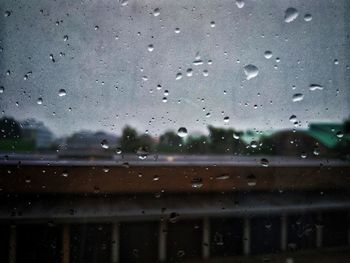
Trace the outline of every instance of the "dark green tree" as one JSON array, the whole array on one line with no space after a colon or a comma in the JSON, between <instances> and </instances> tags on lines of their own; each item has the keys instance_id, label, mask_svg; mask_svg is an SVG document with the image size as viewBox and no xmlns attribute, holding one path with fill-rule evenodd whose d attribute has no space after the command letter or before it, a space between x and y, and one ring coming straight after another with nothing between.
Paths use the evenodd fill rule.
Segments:
<instances>
[{"instance_id":1,"label":"dark green tree","mask_svg":"<svg viewBox=\"0 0 350 263\"><path fill-rule=\"evenodd\" d=\"M157 150L158 152L163 153L179 153L184 152L184 150L183 143L184 143L182 138L178 136L175 132L171 131L167 131L162 135L160 136L158 145Z\"/></svg>"},{"instance_id":2,"label":"dark green tree","mask_svg":"<svg viewBox=\"0 0 350 263\"><path fill-rule=\"evenodd\" d=\"M123 152L126 153L136 153L137 151L140 147L140 141L138 137L137 131L133 128L129 126L125 126L123 130L120 142L120 146Z\"/></svg>"},{"instance_id":3,"label":"dark green tree","mask_svg":"<svg viewBox=\"0 0 350 263\"><path fill-rule=\"evenodd\" d=\"M3 139L17 139L21 138L21 129L20 125L15 119L8 117L4 117L0 119L0 138Z\"/></svg>"}]
</instances>

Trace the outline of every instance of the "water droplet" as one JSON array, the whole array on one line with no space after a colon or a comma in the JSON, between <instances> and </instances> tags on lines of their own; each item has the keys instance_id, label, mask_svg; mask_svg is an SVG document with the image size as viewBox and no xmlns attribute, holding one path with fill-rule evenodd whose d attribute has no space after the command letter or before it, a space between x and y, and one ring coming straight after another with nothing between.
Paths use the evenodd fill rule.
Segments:
<instances>
[{"instance_id":1,"label":"water droplet","mask_svg":"<svg viewBox=\"0 0 350 263\"><path fill-rule=\"evenodd\" d=\"M188 68L186 72L186 74L189 78L190 77L193 75L193 70L190 68Z\"/></svg>"},{"instance_id":2,"label":"water droplet","mask_svg":"<svg viewBox=\"0 0 350 263\"><path fill-rule=\"evenodd\" d=\"M175 28L175 31L173 31L177 34L181 33L180 32L180 28Z\"/></svg>"},{"instance_id":3,"label":"water droplet","mask_svg":"<svg viewBox=\"0 0 350 263\"><path fill-rule=\"evenodd\" d=\"M168 96L169 95L169 91L167 90L164 91L164 96Z\"/></svg>"},{"instance_id":4,"label":"water droplet","mask_svg":"<svg viewBox=\"0 0 350 263\"><path fill-rule=\"evenodd\" d=\"M154 46L151 44L149 44L147 48L149 52L152 52L154 50Z\"/></svg>"},{"instance_id":5,"label":"water droplet","mask_svg":"<svg viewBox=\"0 0 350 263\"><path fill-rule=\"evenodd\" d=\"M159 8L155 8L153 12L153 15L156 17L160 15L160 9Z\"/></svg>"},{"instance_id":6,"label":"water droplet","mask_svg":"<svg viewBox=\"0 0 350 263\"><path fill-rule=\"evenodd\" d=\"M260 160L260 164L264 167L268 167L269 165L269 161L267 160L269 159L263 158Z\"/></svg>"},{"instance_id":7,"label":"water droplet","mask_svg":"<svg viewBox=\"0 0 350 263\"><path fill-rule=\"evenodd\" d=\"M228 116L225 116L223 120L224 120L224 123L228 123L230 119Z\"/></svg>"},{"instance_id":8,"label":"water droplet","mask_svg":"<svg viewBox=\"0 0 350 263\"><path fill-rule=\"evenodd\" d=\"M181 258L185 256L185 251L181 249L182 250L177 251L177 257Z\"/></svg>"},{"instance_id":9,"label":"water droplet","mask_svg":"<svg viewBox=\"0 0 350 263\"><path fill-rule=\"evenodd\" d=\"M301 155L302 160L303 159L307 158L307 156L306 152L302 152Z\"/></svg>"},{"instance_id":10,"label":"water droplet","mask_svg":"<svg viewBox=\"0 0 350 263\"><path fill-rule=\"evenodd\" d=\"M169 221L172 223L176 223L178 220L180 215L178 213L174 212L170 213L169 217Z\"/></svg>"},{"instance_id":11,"label":"water droplet","mask_svg":"<svg viewBox=\"0 0 350 263\"><path fill-rule=\"evenodd\" d=\"M216 176L216 180L227 180L231 177L227 174L223 174L223 175Z\"/></svg>"},{"instance_id":12,"label":"water droplet","mask_svg":"<svg viewBox=\"0 0 350 263\"><path fill-rule=\"evenodd\" d=\"M4 13L4 17L9 17L11 14L11 12L9 11L5 11Z\"/></svg>"},{"instance_id":13,"label":"water droplet","mask_svg":"<svg viewBox=\"0 0 350 263\"><path fill-rule=\"evenodd\" d=\"M257 148L258 145L256 141L253 140L253 142L252 140L250 144L251 148Z\"/></svg>"},{"instance_id":14,"label":"water droplet","mask_svg":"<svg viewBox=\"0 0 350 263\"><path fill-rule=\"evenodd\" d=\"M108 141L104 139L104 140L101 141L101 147L104 149L108 149L109 148Z\"/></svg>"},{"instance_id":15,"label":"water droplet","mask_svg":"<svg viewBox=\"0 0 350 263\"><path fill-rule=\"evenodd\" d=\"M210 25L213 29L215 26L215 21L211 21L210 24Z\"/></svg>"},{"instance_id":16,"label":"water droplet","mask_svg":"<svg viewBox=\"0 0 350 263\"><path fill-rule=\"evenodd\" d=\"M316 157L317 156L320 154L319 148L316 146L314 149L313 153Z\"/></svg>"},{"instance_id":17,"label":"water droplet","mask_svg":"<svg viewBox=\"0 0 350 263\"><path fill-rule=\"evenodd\" d=\"M147 158L148 154L147 150L144 148L142 147L138 149L137 152L138 158L141 160L145 160Z\"/></svg>"},{"instance_id":18,"label":"water droplet","mask_svg":"<svg viewBox=\"0 0 350 263\"><path fill-rule=\"evenodd\" d=\"M102 170L104 170L102 171L106 173L109 172L109 167L105 166L104 166Z\"/></svg>"},{"instance_id":19,"label":"water droplet","mask_svg":"<svg viewBox=\"0 0 350 263\"><path fill-rule=\"evenodd\" d=\"M98 28L100 27L96 25L94 28L96 30L100 29Z\"/></svg>"},{"instance_id":20,"label":"water droplet","mask_svg":"<svg viewBox=\"0 0 350 263\"><path fill-rule=\"evenodd\" d=\"M123 6L127 6L128 4L128 0L120 0L121 5Z\"/></svg>"},{"instance_id":21,"label":"water droplet","mask_svg":"<svg viewBox=\"0 0 350 263\"><path fill-rule=\"evenodd\" d=\"M62 177L68 177L69 175L68 171L63 171L61 174Z\"/></svg>"},{"instance_id":22,"label":"water droplet","mask_svg":"<svg viewBox=\"0 0 350 263\"><path fill-rule=\"evenodd\" d=\"M181 74L180 72L176 74L176 78L174 79L178 80L182 79L182 72Z\"/></svg>"},{"instance_id":23,"label":"water droplet","mask_svg":"<svg viewBox=\"0 0 350 263\"><path fill-rule=\"evenodd\" d=\"M43 99L41 97L37 99L37 104L40 105L43 103Z\"/></svg>"},{"instance_id":24,"label":"water droplet","mask_svg":"<svg viewBox=\"0 0 350 263\"><path fill-rule=\"evenodd\" d=\"M63 40L66 41L68 40L68 35L64 35Z\"/></svg>"},{"instance_id":25,"label":"water droplet","mask_svg":"<svg viewBox=\"0 0 350 263\"><path fill-rule=\"evenodd\" d=\"M310 14L305 14L304 19L307 23L308 22L312 20L312 15Z\"/></svg>"},{"instance_id":26,"label":"water droplet","mask_svg":"<svg viewBox=\"0 0 350 263\"><path fill-rule=\"evenodd\" d=\"M273 55L271 51L267 50L269 51L265 51L264 53L264 57L267 59L270 59L272 56Z\"/></svg>"},{"instance_id":27,"label":"water droplet","mask_svg":"<svg viewBox=\"0 0 350 263\"><path fill-rule=\"evenodd\" d=\"M258 76L259 72L258 68L255 65L249 64L244 67L244 72L246 76L246 79L249 80L256 77L257 76Z\"/></svg>"},{"instance_id":28,"label":"water droplet","mask_svg":"<svg viewBox=\"0 0 350 263\"><path fill-rule=\"evenodd\" d=\"M208 70L204 69L206 70L203 70L202 75L203 73L203 76L207 77L209 74Z\"/></svg>"},{"instance_id":29,"label":"water droplet","mask_svg":"<svg viewBox=\"0 0 350 263\"><path fill-rule=\"evenodd\" d=\"M236 4L238 8L243 8L245 4L244 0L236 0Z\"/></svg>"},{"instance_id":30,"label":"water droplet","mask_svg":"<svg viewBox=\"0 0 350 263\"><path fill-rule=\"evenodd\" d=\"M119 155L123 153L122 152L121 148L117 147L119 148L116 148L115 152L117 152L115 153Z\"/></svg>"},{"instance_id":31,"label":"water droplet","mask_svg":"<svg viewBox=\"0 0 350 263\"><path fill-rule=\"evenodd\" d=\"M300 93L297 93L293 95L292 100L294 102L298 102L303 100L304 99L304 95Z\"/></svg>"},{"instance_id":32,"label":"water droplet","mask_svg":"<svg viewBox=\"0 0 350 263\"><path fill-rule=\"evenodd\" d=\"M157 175L156 174L153 178L153 181L159 181L160 177Z\"/></svg>"},{"instance_id":33,"label":"water droplet","mask_svg":"<svg viewBox=\"0 0 350 263\"><path fill-rule=\"evenodd\" d=\"M165 103L167 102L167 97L163 97L162 102Z\"/></svg>"},{"instance_id":34,"label":"water droplet","mask_svg":"<svg viewBox=\"0 0 350 263\"><path fill-rule=\"evenodd\" d=\"M3 86L0 86L0 94L4 93L5 90Z\"/></svg>"},{"instance_id":35,"label":"water droplet","mask_svg":"<svg viewBox=\"0 0 350 263\"><path fill-rule=\"evenodd\" d=\"M180 127L178 130L177 135L180 137L186 137L188 132L187 133L187 129L184 127Z\"/></svg>"},{"instance_id":36,"label":"water droplet","mask_svg":"<svg viewBox=\"0 0 350 263\"><path fill-rule=\"evenodd\" d=\"M191 180L191 184L192 188L197 188L197 189L202 187L203 186L202 179L200 178L195 178Z\"/></svg>"},{"instance_id":37,"label":"water droplet","mask_svg":"<svg viewBox=\"0 0 350 263\"><path fill-rule=\"evenodd\" d=\"M341 131L338 131L336 134L336 135L338 138L342 138L344 135L345 134Z\"/></svg>"},{"instance_id":38,"label":"water droplet","mask_svg":"<svg viewBox=\"0 0 350 263\"><path fill-rule=\"evenodd\" d=\"M334 59L334 64L336 65L340 64L339 63L338 59Z\"/></svg>"},{"instance_id":39,"label":"water droplet","mask_svg":"<svg viewBox=\"0 0 350 263\"><path fill-rule=\"evenodd\" d=\"M162 88L162 87L159 83L156 88L157 90L161 90Z\"/></svg>"},{"instance_id":40,"label":"water droplet","mask_svg":"<svg viewBox=\"0 0 350 263\"><path fill-rule=\"evenodd\" d=\"M67 96L66 95L66 90L64 89L60 89L58 93L59 97Z\"/></svg>"},{"instance_id":41,"label":"water droplet","mask_svg":"<svg viewBox=\"0 0 350 263\"><path fill-rule=\"evenodd\" d=\"M289 23L293 21L297 18L299 14L297 10L297 9L291 7L285 10L285 14L284 21L287 23Z\"/></svg>"},{"instance_id":42,"label":"water droplet","mask_svg":"<svg viewBox=\"0 0 350 263\"><path fill-rule=\"evenodd\" d=\"M200 58L198 59L197 59L193 61L193 65L198 66L198 65L202 65L203 63L203 62Z\"/></svg>"},{"instance_id":43,"label":"water droplet","mask_svg":"<svg viewBox=\"0 0 350 263\"><path fill-rule=\"evenodd\" d=\"M323 86L322 86L318 84L312 84L309 86L309 90L312 91L319 90L323 90L324 89Z\"/></svg>"},{"instance_id":44,"label":"water droplet","mask_svg":"<svg viewBox=\"0 0 350 263\"><path fill-rule=\"evenodd\" d=\"M297 116L295 115L291 115L289 119L289 121L293 123L297 122Z\"/></svg>"},{"instance_id":45,"label":"water droplet","mask_svg":"<svg viewBox=\"0 0 350 263\"><path fill-rule=\"evenodd\" d=\"M248 186L252 187L256 185L257 181L256 177L254 176L256 175L251 174L247 176L247 182Z\"/></svg>"},{"instance_id":46,"label":"water droplet","mask_svg":"<svg viewBox=\"0 0 350 263\"><path fill-rule=\"evenodd\" d=\"M240 138L239 134L235 132L234 134L233 132L233 138L237 140Z\"/></svg>"}]
</instances>

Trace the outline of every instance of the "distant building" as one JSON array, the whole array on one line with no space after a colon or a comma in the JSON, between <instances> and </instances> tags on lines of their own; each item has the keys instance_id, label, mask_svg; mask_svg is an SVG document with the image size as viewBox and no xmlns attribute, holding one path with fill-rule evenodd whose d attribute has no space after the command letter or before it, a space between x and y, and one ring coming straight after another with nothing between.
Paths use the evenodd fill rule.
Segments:
<instances>
[{"instance_id":1,"label":"distant building","mask_svg":"<svg viewBox=\"0 0 350 263\"><path fill-rule=\"evenodd\" d=\"M28 119L20 123L22 124L21 125L22 131L22 136L24 140L32 141L34 142L37 149L45 149L50 148L52 143L54 139L54 135L53 134L49 129L49 128L45 126L43 122L38 121L34 119Z\"/></svg>"},{"instance_id":2,"label":"distant building","mask_svg":"<svg viewBox=\"0 0 350 263\"><path fill-rule=\"evenodd\" d=\"M66 139L65 143L61 147L59 155L61 156L70 157L107 157L112 156L112 149L116 149L119 145L120 138L112 134L101 132L82 131L75 133Z\"/></svg>"}]
</instances>

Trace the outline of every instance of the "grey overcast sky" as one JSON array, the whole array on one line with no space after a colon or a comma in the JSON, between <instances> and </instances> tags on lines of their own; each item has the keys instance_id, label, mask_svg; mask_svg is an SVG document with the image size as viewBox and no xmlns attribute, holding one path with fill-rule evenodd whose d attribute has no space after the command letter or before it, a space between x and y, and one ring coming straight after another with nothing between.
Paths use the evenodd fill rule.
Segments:
<instances>
[{"instance_id":1,"label":"grey overcast sky","mask_svg":"<svg viewBox=\"0 0 350 263\"><path fill-rule=\"evenodd\" d=\"M0 109L3 115L12 116L20 120L33 117L44 122L58 136L84 129L101 130L118 133L126 123L143 132L147 130L155 136L167 129L177 129L183 126L190 132L200 131L204 132L209 124L240 129L254 128L261 129L294 128L289 119L294 114L302 127L306 127L308 122L321 121L342 121L350 115L350 38L350 0L244 0L244 6L233 0L131 0L127 1L107 0L0 0L0 35L2 51L0 55L0 85L5 89L0 95ZM243 68L250 64L258 68L258 75L248 80ZM289 23L285 22L285 11L291 7L296 9L298 16L292 14ZM273 53L269 60L263 55L267 50ZM58 96L60 88L66 90L66 96ZM309 90L312 83L324 87ZM299 94L299 101L292 101L294 94ZM37 104L38 98L42 98L43 104ZM230 122L223 122L227 115Z\"/></svg>"}]
</instances>

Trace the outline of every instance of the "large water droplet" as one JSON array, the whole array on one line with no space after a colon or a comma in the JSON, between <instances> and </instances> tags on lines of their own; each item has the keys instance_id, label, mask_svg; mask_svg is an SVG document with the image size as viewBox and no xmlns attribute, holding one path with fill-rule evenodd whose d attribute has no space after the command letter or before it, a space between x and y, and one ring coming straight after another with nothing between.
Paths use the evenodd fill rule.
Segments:
<instances>
[{"instance_id":1,"label":"large water droplet","mask_svg":"<svg viewBox=\"0 0 350 263\"><path fill-rule=\"evenodd\" d=\"M304 19L307 23L308 22L312 20L312 15L310 14L305 14Z\"/></svg>"},{"instance_id":2,"label":"large water droplet","mask_svg":"<svg viewBox=\"0 0 350 263\"><path fill-rule=\"evenodd\" d=\"M176 78L174 79L178 80L182 79L182 72L181 74L180 72L176 74Z\"/></svg>"},{"instance_id":3,"label":"large water droplet","mask_svg":"<svg viewBox=\"0 0 350 263\"><path fill-rule=\"evenodd\" d=\"M255 65L249 64L244 67L244 72L246 76L246 79L249 80L256 77L257 76L258 76L259 72L258 68Z\"/></svg>"},{"instance_id":4,"label":"large water droplet","mask_svg":"<svg viewBox=\"0 0 350 263\"><path fill-rule=\"evenodd\" d=\"M149 52L152 52L154 50L154 46L151 44L149 44L147 48Z\"/></svg>"},{"instance_id":5,"label":"large water droplet","mask_svg":"<svg viewBox=\"0 0 350 263\"><path fill-rule=\"evenodd\" d=\"M260 160L260 164L264 167L268 167L269 165L269 161L267 160L269 159L263 158Z\"/></svg>"},{"instance_id":6,"label":"large water droplet","mask_svg":"<svg viewBox=\"0 0 350 263\"><path fill-rule=\"evenodd\" d=\"M3 86L0 86L0 94L4 93L5 90Z\"/></svg>"},{"instance_id":7,"label":"large water droplet","mask_svg":"<svg viewBox=\"0 0 350 263\"><path fill-rule=\"evenodd\" d=\"M104 149L108 149L109 148L108 141L104 139L104 140L101 141L101 147Z\"/></svg>"},{"instance_id":8,"label":"large water droplet","mask_svg":"<svg viewBox=\"0 0 350 263\"><path fill-rule=\"evenodd\" d=\"M245 4L244 0L236 0L236 4L238 8L243 8Z\"/></svg>"},{"instance_id":9,"label":"large water droplet","mask_svg":"<svg viewBox=\"0 0 350 263\"><path fill-rule=\"evenodd\" d=\"M66 96L66 92L65 89L60 89L58 93L59 97L61 97Z\"/></svg>"},{"instance_id":10,"label":"large water droplet","mask_svg":"<svg viewBox=\"0 0 350 263\"><path fill-rule=\"evenodd\" d=\"M40 105L43 103L43 99L41 97L37 99L37 104Z\"/></svg>"},{"instance_id":11,"label":"large water droplet","mask_svg":"<svg viewBox=\"0 0 350 263\"><path fill-rule=\"evenodd\" d=\"M153 12L153 15L156 17L160 15L160 9L159 8L155 8Z\"/></svg>"},{"instance_id":12,"label":"large water droplet","mask_svg":"<svg viewBox=\"0 0 350 263\"><path fill-rule=\"evenodd\" d=\"M309 86L309 90L312 91L319 90L323 90L324 88L324 87L318 84L312 84Z\"/></svg>"},{"instance_id":13,"label":"large water droplet","mask_svg":"<svg viewBox=\"0 0 350 263\"><path fill-rule=\"evenodd\" d=\"M297 10L297 9L291 7L285 10L285 14L284 21L288 23L292 22L293 21L297 18L299 14Z\"/></svg>"},{"instance_id":14,"label":"large water droplet","mask_svg":"<svg viewBox=\"0 0 350 263\"><path fill-rule=\"evenodd\" d=\"M195 178L191 180L191 184L192 188L201 188L203 186L202 179L200 178Z\"/></svg>"},{"instance_id":15,"label":"large water droplet","mask_svg":"<svg viewBox=\"0 0 350 263\"><path fill-rule=\"evenodd\" d=\"M228 116L225 116L223 120L224 120L225 123L228 123L230 119Z\"/></svg>"},{"instance_id":16,"label":"large water droplet","mask_svg":"<svg viewBox=\"0 0 350 263\"><path fill-rule=\"evenodd\" d=\"M291 115L289 119L289 121L293 123L297 122L297 116L295 115Z\"/></svg>"},{"instance_id":17,"label":"large water droplet","mask_svg":"<svg viewBox=\"0 0 350 263\"><path fill-rule=\"evenodd\" d=\"M186 137L188 133L187 134L187 129L184 127L180 127L178 130L177 135L180 137Z\"/></svg>"},{"instance_id":18,"label":"large water droplet","mask_svg":"<svg viewBox=\"0 0 350 263\"><path fill-rule=\"evenodd\" d=\"M300 93L297 93L293 95L292 100L294 102L298 102L303 100L304 96L304 95Z\"/></svg>"},{"instance_id":19,"label":"large water droplet","mask_svg":"<svg viewBox=\"0 0 350 263\"><path fill-rule=\"evenodd\" d=\"M264 52L264 56L266 59L270 59L272 56L273 55L271 51L268 50Z\"/></svg>"}]
</instances>

